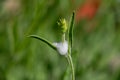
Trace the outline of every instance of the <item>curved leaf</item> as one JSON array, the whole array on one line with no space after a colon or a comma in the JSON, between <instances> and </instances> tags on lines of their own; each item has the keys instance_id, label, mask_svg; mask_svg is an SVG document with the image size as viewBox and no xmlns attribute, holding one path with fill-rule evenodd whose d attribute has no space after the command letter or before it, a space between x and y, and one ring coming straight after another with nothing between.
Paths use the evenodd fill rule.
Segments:
<instances>
[{"instance_id":1,"label":"curved leaf","mask_svg":"<svg viewBox=\"0 0 120 80\"><path fill-rule=\"evenodd\" d=\"M51 43L45 39L35 35L30 35L29 37L37 39L45 43L49 46L55 50L56 50L56 47Z\"/></svg>"},{"instance_id":2,"label":"curved leaf","mask_svg":"<svg viewBox=\"0 0 120 80\"><path fill-rule=\"evenodd\" d=\"M69 30L69 45L70 49L72 48L73 35L73 30L74 22L75 12L73 12L70 25ZM70 50L70 51L71 51L71 50Z\"/></svg>"}]
</instances>

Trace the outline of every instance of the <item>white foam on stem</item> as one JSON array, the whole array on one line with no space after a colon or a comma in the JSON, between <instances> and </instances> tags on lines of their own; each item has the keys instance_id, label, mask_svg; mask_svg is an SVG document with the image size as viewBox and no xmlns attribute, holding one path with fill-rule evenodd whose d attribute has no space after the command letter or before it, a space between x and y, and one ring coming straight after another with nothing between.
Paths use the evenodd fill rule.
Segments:
<instances>
[{"instance_id":1,"label":"white foam on stem","mask_svg":"<svg viewBox=\"0 0 120 80\"><path fill-rule=\"evenodd\" d=\"M66 55L68 52L68 42L66 41L62 42L57 43L57 42L53 43L53 45L57 48L58 52L62 55Z\"/></svg>"}]
</instances>

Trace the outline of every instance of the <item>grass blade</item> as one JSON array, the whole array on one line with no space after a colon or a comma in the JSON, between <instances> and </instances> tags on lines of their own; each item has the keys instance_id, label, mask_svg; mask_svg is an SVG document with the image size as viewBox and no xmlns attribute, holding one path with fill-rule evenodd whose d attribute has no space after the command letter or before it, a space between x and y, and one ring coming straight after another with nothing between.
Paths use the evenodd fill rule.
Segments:
<instances>
[{"instance_id":1,"label":"grass blade","mask_svg":"<svg viewBox=\"0 0 120 80\"><path fill-rule=\"evenodd\" d=\"M73 30L74 22L75 12L73 12L70 25L69 30L69 44L70 46L68 47L72 48L73 35ZM71 50L70 49L70 51L71 51Z\"/></svg>"},{"instance_id":2,"label":"grass blade","mask_svg":"<svg viewBox=\"0 0 120 80\"><path fill-rule=\"evenodd\" d=\"M30 35L29 37L37 39L45 43L49 46L55 50L56 50L56 47L51 43L45 39L35 35Z\"/></svg>"}]
</instances>

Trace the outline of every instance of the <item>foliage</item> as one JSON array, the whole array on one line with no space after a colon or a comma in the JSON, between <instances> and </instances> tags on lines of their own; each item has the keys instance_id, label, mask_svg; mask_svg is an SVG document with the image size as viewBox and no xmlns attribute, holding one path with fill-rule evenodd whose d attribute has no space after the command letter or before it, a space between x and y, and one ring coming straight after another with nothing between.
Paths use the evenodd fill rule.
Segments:
<instances>
[{"instance_id":1,"label":"foliage","mask_svg":"<svg viewBox=\"0 0 120 80\"><path fill-rule=\"evenodd\" d=\"M82 5L83 0L79 1L79 0L76 1L76 3L73 3L69 0L49 0L51 1L45 0L18 0L20 1L20 5L17 11L15 10L11 10L14 12L8 11L7 12L8 7L4 9L5 5L4 4L5 0L0 0L0 80L64 80L69 80L70 72L69 67L67 70L67 61L59 55L53 50L41 42L30 39L26 36L33 34L44 37L48 40L48 39L52 42L61 40L61 35L58 28L57 23L56 23L60 17L62 17L66 18L69 23L71 12L72 14L73 9L76 9L78 2ZM120 4L119 0L102 0L102 2L98 11L95 17L91 20L84 20L77 23L75 23L74 34L73 39L74 37L72 48L73 46L72 52L73 60L75 68L75 74L76 80L120 80L120 68L119 70L120 64L120 33L119 8L120 8L119 4ZM94 28L90 26L95 24L93 23L97 24Z\"/></svg>"}]
</instances>

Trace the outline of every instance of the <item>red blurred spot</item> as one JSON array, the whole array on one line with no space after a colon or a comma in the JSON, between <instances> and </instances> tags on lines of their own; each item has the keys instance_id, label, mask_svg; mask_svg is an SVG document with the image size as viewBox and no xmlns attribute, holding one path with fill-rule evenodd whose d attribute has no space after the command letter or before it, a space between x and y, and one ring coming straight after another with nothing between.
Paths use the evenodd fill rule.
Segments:
<instances>
[{"instance_id":1,"label":"red blurred spot","mask_svg":"<svg viewBox=\"0 0 120 80\"><path fill-rule=\"evenodd\" d=\"M86 0L86 2L81 6L80 6L76 12L76 20L77 22L81 20L81 19L85 19L90 20L94 17L99 7L100 3L101 0Z\"/></svg>"}]
</instances>

